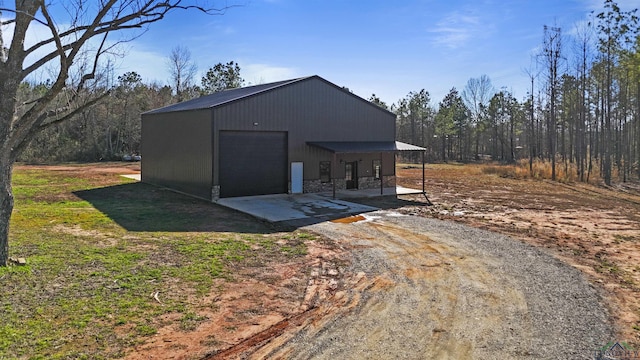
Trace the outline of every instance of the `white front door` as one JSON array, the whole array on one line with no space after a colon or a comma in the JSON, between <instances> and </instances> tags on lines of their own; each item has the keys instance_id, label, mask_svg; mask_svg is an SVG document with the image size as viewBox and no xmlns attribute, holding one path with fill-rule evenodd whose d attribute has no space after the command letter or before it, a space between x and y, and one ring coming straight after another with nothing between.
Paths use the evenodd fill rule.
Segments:
<instances>
[{"instance_id":1,"label":"white front door","mask_svg":"<svg viewBox=\"0 0 640 360\"><path fill-rule=\"evenodd\" d=\"M303 162L291 162L291 193L296 194L303 193Z\"/></svg>"}]
</instances>

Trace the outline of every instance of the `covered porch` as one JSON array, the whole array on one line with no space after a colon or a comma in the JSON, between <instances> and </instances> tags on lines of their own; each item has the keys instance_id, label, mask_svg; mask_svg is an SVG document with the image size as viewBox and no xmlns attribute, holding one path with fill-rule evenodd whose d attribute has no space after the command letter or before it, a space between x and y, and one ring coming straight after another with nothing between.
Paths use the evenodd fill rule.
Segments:
<instances>
[{"instance_id":1,"label":"covered porch","mask_svg":"<svg viewBox=\"0 0 640 360\"><path fill-rule=\"evenodd\" d=\"M308 145L314 147L330 152L332 154L331 171L331 177L332 189L331 196L335 199L338 194L340 198L350 197L353 198L360 197L412 194L422 194L426 197L424 173L424 156L426 149L421 147L397 141L379 141L373 142L363 141L337 141L335 142L307 142ZM340 155L350 155L353 154L366 154L372 156L376 156L380 159L379 164L379 189L337 189L336 185L338 178L336 169ZM397 153L400 152L420 152L422 157L422 189L418 190L414 189L409 189L396 186L385 186L384 176L381 175L388 169L383 169L383 154ZM395 175L395 160L393 172Z\"/></svg>"}]
</instances>

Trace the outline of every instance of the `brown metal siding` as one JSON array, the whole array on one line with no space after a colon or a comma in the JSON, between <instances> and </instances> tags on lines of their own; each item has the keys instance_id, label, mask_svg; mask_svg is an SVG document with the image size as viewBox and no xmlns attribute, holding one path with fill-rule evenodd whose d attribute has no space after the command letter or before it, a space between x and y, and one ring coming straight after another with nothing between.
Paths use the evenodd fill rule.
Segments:
<instances>
[{"instance_id":1,"label":"brown metal siding","mask_svg":"<svg viewBox=\"0 0 640 360\"><path fill-rule=\"evenodd\" d=\"M203 110L153 114L142 114L142 181L154 184L161 185L203 198L211 199L212 173L211 111L210 109Z\"/></svg>"},{"instance_id":2,"label":"brown metal siding","mask_svg":"<svg viewBox=\"0 0 640 360\"><path fill-rule=\"evenodd\" d=\"M345 173L344 162L351 162L358 161L358 177L373 177L373 160L379 160L381 157L379 153L374 153L372 154L351 154L337 155L338 164L335 168L336 172L333 176L337 178L345 178ZM395 175L395 155L392 153L382 153L382 175L386 176ZM312 174L317 174L317 177L310 177L313 179L319 178L319 163L315 164L317 165L309 164L314 167ZM342 164L339 160L343 160Z\"/></svg>"},{"instance_id":3,"label":"brown metal siding","mask_svg":"<svg viewBox=\"0 0 640 360\"><path fill-rule=\"evenodd\" d=\"M214 153L217 148L217 135L219 131L227 130L250 131L288 131L289 162L304 161L304 179L319 179L319 161L332 161L332 155L328 152L308 146L306 141L395 141L395 116L318 78L314 77L287 86L214 108ZM393 162L393 154L388 154L383 163L383 171L385 175L391 174L388 164ZM379 154L366 156L367 163L361 168L369 170L372 158L378 158ZM214 155L214 168L218 167L218 158ZM214 184L219 184L217 174L214 172ZM365 156L354 155L358 160L362 157L364 164ZM334 176L343 176L343 170ZM339 172L342 167L337 166Z\"/></svg>"}]
</instances>

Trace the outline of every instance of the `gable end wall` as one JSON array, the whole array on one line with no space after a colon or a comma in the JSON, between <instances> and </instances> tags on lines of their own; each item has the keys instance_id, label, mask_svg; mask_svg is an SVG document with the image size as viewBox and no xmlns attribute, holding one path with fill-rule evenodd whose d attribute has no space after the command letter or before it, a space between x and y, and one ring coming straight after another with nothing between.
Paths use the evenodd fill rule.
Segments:
<instances>
[{"instance_id":1,"label":"gable end wall","mask_svg":"<svg viewBox=\"0 0 640 360\"><path fill-rule=\"evenodd\" d=\"M217 151L218 133L224 130L247 131L286 131L288 135L288 163L300 161L304 162L304 180L319 179L319 161L332 161L331 153L307 145L307 141L395 141L395 115L345 91L317 77L311 78L214 108L213 113L214 184L218 185L218 175L215 171L218 165ZM344 155L344 159L362 160L362 176L367 176L372 159L380 158L380 153L367 156L359 155ZM393 154L383 154L383 175L391 175L395 174ZM340 166L336 166L336 177L344 177L344 169Z\"/></svg>"}]
</instances>

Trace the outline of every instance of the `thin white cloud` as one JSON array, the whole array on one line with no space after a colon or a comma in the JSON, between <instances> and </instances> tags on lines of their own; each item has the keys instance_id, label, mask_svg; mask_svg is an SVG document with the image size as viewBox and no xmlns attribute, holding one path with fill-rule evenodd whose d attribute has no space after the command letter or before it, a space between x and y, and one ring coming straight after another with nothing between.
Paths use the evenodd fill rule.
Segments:
<instances>
[{"instance_id":1,"label":"thin white cloud","mask_svg":"<svg viewBox=\"0 0 640 360\"><path fill-rule=\"evenodd\" d=\"M225 35L231 35L236 33L236 29L234 27L228 26L221 26L217 28L217 32L222 34Z\"/></svg>"},{"instance_id":2,"label":"thin white cloud","mask_svg":"<svg viewBox=\"0 0 640 360\"><path fill-rule=\"evenodd\" d=\"M258 84L284 80L294 78L305 75L314 75L312 74L299 74L297 69L266 64L254 63L244 64L240 62L241 74L247 83L254 84L252 85Z\"/></svg>"},{"instance_id":3,"label":"thin white cloud","mask_svg":"<svg viewBox=\"0 0 640 360\"><path fill-rule=\"evenodd\" d=\"M433 41L435 45L447 47L451 49L456 49L465 45L473 38L487 32L488 29L486 24L482 23L480 17L476 16L466 15L456 11L451 13L438 22L435 28L429 31L435 34Z\"/></svg>"},{"instance_id":4,"label":"thin white cloud","mask_svg":"<svg viewBox=\"0 0 640 360\"><path fill-rule=\"evenodd\" d=\"M158 82L162 84L167 83L169 76L167 68L167 60L168 54L149 51L135 43L131 43L131 46L126 51L126 55L114 63L114 69L116 76L129 71L134 71L141 75L144 82ZM256 63L244 60L237 60L241 70L241 75L245 80L247 85L252 84L252 85L277 81L289 79L311 74L300 74L299 69L262 63ZM202 75L207 69L203 67L203 64L199 64L198 73L194 80L198 85ZM223 59L215 62L227 62ZM198 58L194 58L197 63ZM212 63L207 66L213 66Z\"/></svg>"},{"instance_id":5,"label":"thin white cloud","mask_svg":"<svg viewBox=\"0 0 640 360\"><path fill-rule=\"evenodd\" d=\"M151 51L147 51L131 42L131 46L125 50L124 55L115 62L114 67L114 71L116 76L123 74L126 72L134 71L140 75L144 82L158 82L162 84L166 83L169 77L167 66L167 59L169 54L164 54Z\"/></svg>"}]
</instances>

